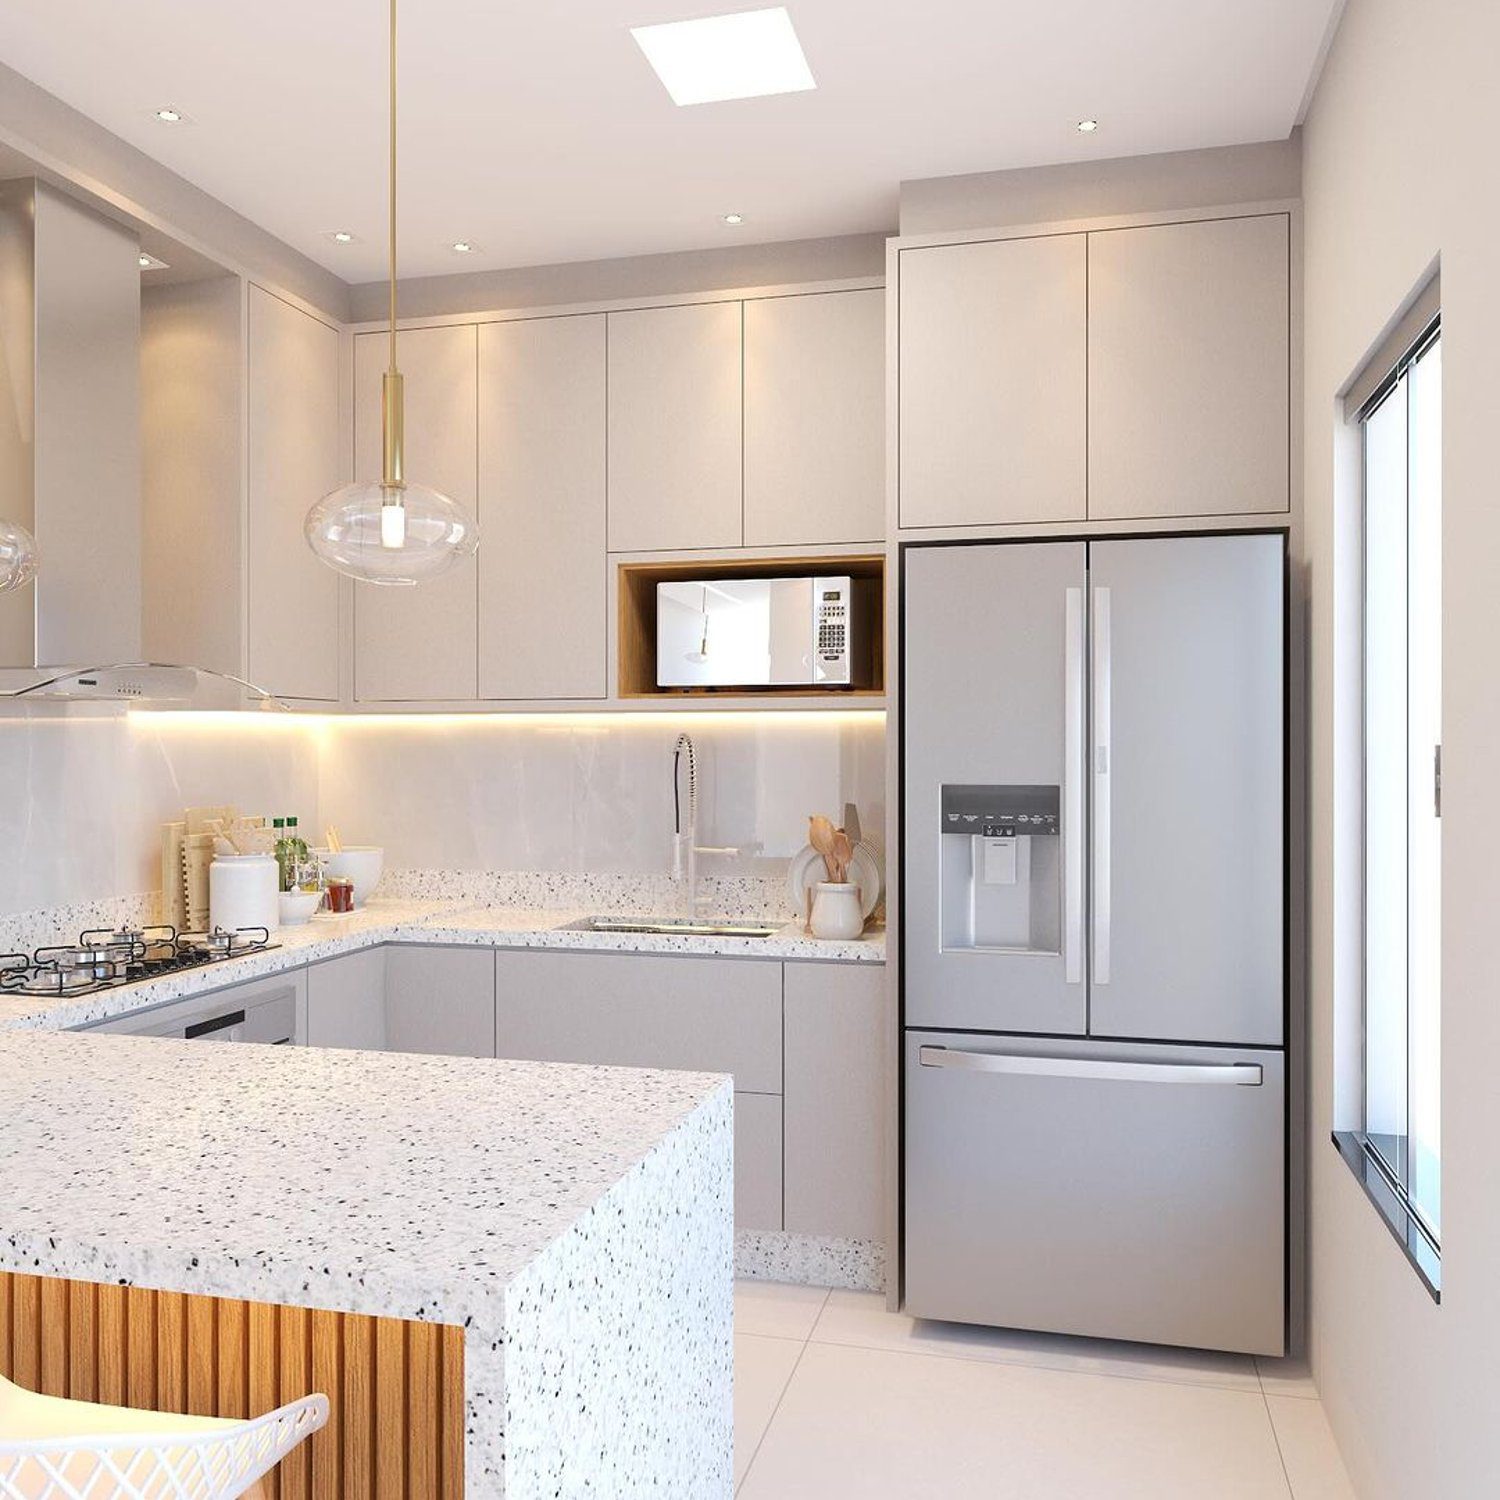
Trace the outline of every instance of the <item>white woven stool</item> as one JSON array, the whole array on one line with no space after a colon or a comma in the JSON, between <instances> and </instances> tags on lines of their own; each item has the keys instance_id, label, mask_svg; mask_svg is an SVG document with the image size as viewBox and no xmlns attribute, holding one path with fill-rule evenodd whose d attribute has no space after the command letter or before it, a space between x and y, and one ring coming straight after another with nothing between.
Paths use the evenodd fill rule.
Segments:
<instances>
[{"instance_id":1,"label":"white woven stool","mask_svg":"<svg viewBox=\"0 0 1500 1500\"><path fill-rule=\"evenodd\" d=\"M214 1419L103 1405L39 1395L0 1377L0 1500L212 1500L233 1500L246 1494L277 1463L328 1420L329 1406L326 1395L311 1395L253 1420Z\"/></svg>"}]
</instances>

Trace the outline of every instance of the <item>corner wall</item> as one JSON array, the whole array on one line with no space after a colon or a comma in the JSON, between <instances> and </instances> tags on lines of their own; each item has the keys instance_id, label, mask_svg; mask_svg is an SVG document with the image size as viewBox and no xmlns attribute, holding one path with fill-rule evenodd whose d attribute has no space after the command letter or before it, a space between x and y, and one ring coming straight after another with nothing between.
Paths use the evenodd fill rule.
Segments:
<instances>
[{"instance_id":1,"label":"corner wall","mask_svg":"<svg viewBox=\"0 0 1500 1500\"><path fill-rule=\"evenodd\" d=\"M1311 1354L1315 1376L1359 1494L1367 1500L1464 1500L1494 1492L1500 1472L1500 1430L1493 1416L1500 1383L1500 1187L1494 1155L1500 1112L1493 1062L1500 1056L1500 1006L1492 957L1496 886L1494 845L1500 828L1500 704L1494 642L1500 630L1500 510L1495 487L1494 431L1500 407L1500 205L1493 142L1494 59L1500 55L1500 7L1487 0L1350 0L1304 126L1306 409L1305 513L1311 572L1311 684L1312 1102L1310 1140ZM1444 316L1444 528L1443 1305L1434 1305L1329 1142L1329 1130L1357 1116L1357 1058L1360 997L1357 455L1336 416L1335 397L1440 257Z\"/></svg>"}]
</instances>

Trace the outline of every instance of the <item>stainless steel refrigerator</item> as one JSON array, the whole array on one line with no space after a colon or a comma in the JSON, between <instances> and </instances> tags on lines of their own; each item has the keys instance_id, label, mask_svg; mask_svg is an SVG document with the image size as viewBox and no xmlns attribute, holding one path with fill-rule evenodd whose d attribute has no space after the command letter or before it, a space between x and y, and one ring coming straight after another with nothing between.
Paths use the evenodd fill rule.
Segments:
<instances>
[{"instance_id":1,"label":"stainless steel refrigerator","mask_svg":"<svg viewBox=\"0 0 1500 1500\"><path fill-rule=\"evenodd\" d=\"M921 1317L1267 1354L1283 1351L1285 1232L1285 550L1280 533L905 547L903 557L903 1270L906 1309Z\"/></svg>"}]
</instances>

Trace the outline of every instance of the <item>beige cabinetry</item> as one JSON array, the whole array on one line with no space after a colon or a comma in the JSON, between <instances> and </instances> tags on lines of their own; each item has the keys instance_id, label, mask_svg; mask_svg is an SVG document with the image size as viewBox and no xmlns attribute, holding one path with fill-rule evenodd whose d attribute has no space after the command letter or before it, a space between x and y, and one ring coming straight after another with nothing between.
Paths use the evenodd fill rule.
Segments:
<instances>
[{"instance_id":1,"label":"beige cabinetry","mask_svg":"<svg viewBox=\"0 0 1500 1500\"><path fill-rule=\"evenodd\" d=\"M384 1001L387 948L376 947L309 965L306 971L307 1020L304 1035L307 1046L383 1051L387 1045Z\"/></svg>"},{"instance_id":2,"label":"beige cabinetry","mask_svg":"<svg viewBox=\"0 0 1500 1500\"><path fill-rule=\"evenodd\" d=\"M472 557L439 578L413 588L359 583L354 586L354 696L361 701L463 701L478 697L478 564ZM400 335L399 362L405 381L406 478L446 493L473 514L478 502L478 329L470 324L409 330ZM386 335L370 333L355 337L355 471L358 478L378 479L381 471L381 377L389 361Z\"/></svg>"},{"instance_id":3,"label":"beige cabinetry","mask_svg":"<svg viewBox=\"0 0 1500 1500\"><path fill-rule=\"evenodd\" d=\"M900 525L905 528L1054 522L1085 519L1087 492L1087 241L1082 233L1055 236L910 248L899 253Z\"/></svg>"},{"instance_id":4,"label":"beige cabinetry","mask_svg":"<svg viewBox=\"0 0 1500 1500\"><path fill-rule=\"evenodd\" d=\"M389 1051L491 1058L495 1056L495 955L488 946L395 945L386 950L384 1001L386 1047Z\"/></svg>"},{"instance_id":5,"label":"beige cabinetry","mask_svg":"<svg viewBox=\"0 0 1500 1500\"><path fill-rule=\"evenodd\" d=\"M884 290L857 290L751 299L744 302L744 545L749 546L873 543L884 536Z\"/></svg>"},{"instance_id":6,"label":"beige cabinetry","mask_svg":"<svg viewBox=\"0 0 1500 1500\"><path fill-rule=\"evenodd\" d=\"M1283 511L1289 509L1290 364L1289 215L1276 214L1097 231L1089 236L1089 516L1098 519L1215 515Z\"/></svg>"},{"instance_id":7,"label":"beige cabinetry","mask_svg":"<svg viewBox=\"0 0 1500 1500\"><path fill-rule=\"evenodd\" d=\"M785 964L785 1228L791 1232L876 1241L884 1236L884 1145L883 1032L885 971L882 965L791 963Z\"/></svg>"},{"instance_id":8,"label":"beige cabinetry","mask_svg":"<svg viewBox=\"0 0 1500 1500\"><path fill-rule=\"evenodd\" d=\"M247 438L248 445L246 554L247 674L250 680L284 697L330 701L339 697L339 577L313 554L304 537L304 519L312 504L340 484L344 473L339 440L340 336L335 328L253 284L247 288L246 335Z\"/></svg>"},{"instance_id":9,"label":"beige cabinetry","mask_svg":"<svg viewBox=\"0 0 1500 1500\"><path fill-rule=\"evenodd\" d=\"M742 306L738 300L608 313L608 372L609 550L618 552L740 547L742 540Z\"/></svg>"},{"instance_id":10,"label":"beige cabinetry","mask_svg":"<svg viewBox=\"0 0 1500 1500\"><path fill-rule=\"evenodd\" d=\"M774 1230L782 1228L782 1041L781 964L746 960L501 949L496 952L497 1052L504 1057L730 1073L735 1086L736 1222L739 1228Z\"/></svg>"},{"instance_id":11,"label":"beige cabinetry","mask_svg":"<svg viewBox=\"0 0 1500 1500\"><path fill-rule=\"evenodd\" d=\"M487 323L478 329L478 449L479 521L485 542L478 553L478 696L487 699L602 699L607 691L606 426L606 328L604 314Z\"/></svg>"}]
</instances>

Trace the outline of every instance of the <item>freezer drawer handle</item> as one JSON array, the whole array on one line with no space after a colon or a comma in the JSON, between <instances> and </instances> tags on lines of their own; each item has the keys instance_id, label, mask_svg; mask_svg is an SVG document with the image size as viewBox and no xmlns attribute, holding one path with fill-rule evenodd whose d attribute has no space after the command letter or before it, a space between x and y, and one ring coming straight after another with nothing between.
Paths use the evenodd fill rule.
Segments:
<instances>
[{"instance_id":1,"label":"freezer drawer handle","mask_svg":"<svg viewBox=\"0 0 1500 1500\"><path fill-rule=\"evenodd\" d=\"M1087 1079L1182 1084L1205 1084L1259 1087L1263 1082L1261 1065L1242 1063L1223 1064L1165 1063L979 1052L925 1044L919 1050L919 1065L989 1073Z\"/></svg>"}]
</instances>

